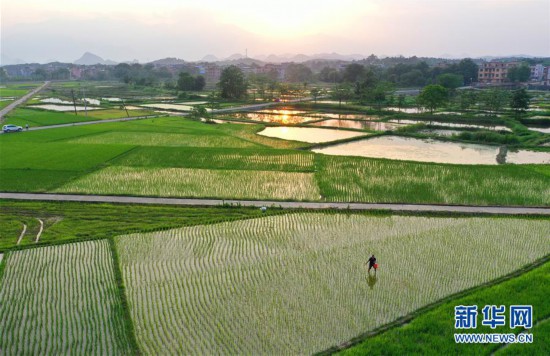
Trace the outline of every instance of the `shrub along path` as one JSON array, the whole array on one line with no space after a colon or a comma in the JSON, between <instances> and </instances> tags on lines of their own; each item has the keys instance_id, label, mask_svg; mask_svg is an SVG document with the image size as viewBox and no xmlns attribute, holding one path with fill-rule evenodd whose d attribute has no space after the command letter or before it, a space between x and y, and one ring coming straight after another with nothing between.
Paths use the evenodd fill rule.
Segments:
<instances>
[{"instance_id":1,"label":"shrub along path","mask_svg":"<svg viewBox=\"0 0 550 356\"><path fill-rule=\"evenodd\" d=\"M158 198L150 197L120 196L90 195L58 194L7 193L0 193L0 199L27 200L92 202L168 205L193 206L213 206L230 205L254 207L270 207L320 209L378 210L402 211L411 212L433 212L479 214L520 215L541 215L550 216L550 208L536 207L517 207L483 206L440 205L406 204L368 203L338 203L275 201L268 201L205 199Z\"/></svg>"}]
</instances>

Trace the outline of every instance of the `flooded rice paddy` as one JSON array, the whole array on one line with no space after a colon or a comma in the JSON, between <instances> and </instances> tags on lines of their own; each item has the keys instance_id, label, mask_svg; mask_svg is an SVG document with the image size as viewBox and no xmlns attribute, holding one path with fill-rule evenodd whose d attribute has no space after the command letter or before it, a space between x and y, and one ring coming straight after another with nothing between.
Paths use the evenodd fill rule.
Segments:
<instances>
[{"instance_id":1,"label":"flooded rice paddy","mask_svg":"<svg viewBox=\"0 0 550 356\"><path fill-rule=\"evenodd\" d=\"M364 134L366 133L349 131L314 128L290 127L269 127L258 133L260 135L288 140L298 141L310 143L320 143L333 141L366 135Z\"/></svg>"},{"instance_id":2,"label":"flooded rice paddy","mask_svg":"<svg viewBox=\"0 0 550 356\"><path fill-rule=\"evenodd\" d=\"M74 111L75 107L71 105L67 105L45 104L41 104L39 105L32 105L28 107L31 108L35 108L53 111L61 112L65 112ZM97 107L90 107L80 106L76 106L76 110L78 111L91 110L97 110L101 108Z\"/></svg>"},{"instance_id":3,"label":"flooded rice paddy","mask_svg":"<svg viewBox=\"0 0 550 356\"><path fill-rule=\"evenodd\" d=\"M416 161L455 164L475 164L496 165L500 147L484 145L448 142L391 136L384 136L335 145L328 147L313 150L314 152L332 155L341 155ZM550 153L521 150L516 152L508 151L505 159L506 163L525 164L540 164L550 163Z\"/></svg>"},{"instance_id":4,"label":"flooded rice paddy","mask_svg":"<svg viewBox=\"0 0 550 356\"><path fill-rule=\"evenodd\" d=\"M528 126L528 129L534 131L540 132L543 133L550 134L550 127L545 127L547 128L541 127L536 127Z\"/></svg>"},{"instance_id":5,"label":"flooded rice paddy","mask_svg":"<svg viewBox=\"0 0 550 356\"><path fill-rule=\"evenodd\" d=\"M44 99L40 99L39 101L43 103L58 104L65 104L72 105L73 103L74 102L64 100L57 98L46 98Z\"/></svg>"},{"instance_id":6,"label":"flooded rice paddy","mask_svg":"<svg viewBox=\"0 0 550 356\"><path fill-rule=\"evenodd\" d=\"M394 123L371 121L345 120L328 119L330 120L327 120L311 123L312 126L331 127L345 128L354 129L362 129L376 131L385 131L394 130L398 128L405 126L403 125Z\"/></svg>"},{"instance_id":7,"label":"flooded rice paddy","mask_svg":"<svg viewBox=\"0 0 550 356\"><path fill-rule=\"evenodd\" d=\"M231 118L245 120L259 121L260 122L277 123L285 125L288 124L301 124L310 121L318 120L322 119L318 117L308 116L293 115L284 113L271 113L253 112L248 113L241 113L225 116Z\"/></svg>"},{"instance_id":8,"label":"flooded rice paddy","mask_svg":"<svg viewBox=\"0 0 550 356\"><path fill-rule=\"evenodd\" d=\"M417 124L421 123L434 126L440 126L454 128L466 128L483 129L495 131L505 131L512 132L512 130L506 126L496 125L469 124L457 123L453 123L433 121L414 120L404 119L400 120L396 119L393 119L388 121L390 122L404 124Z\"/></svg>"},{"instance_id":9,"label":"flooded rice paddy","mask_svg":"<svg viewBox=\"0 0 550 356\"><path fill-rule=\"evenodd\" d=\"M192 110L193 106L180 104L176 104L158 103L154 103L152 104L143 104L139 106L149 108L159 109L166 110L188 111Z\"/></svg>"}]
</instances>

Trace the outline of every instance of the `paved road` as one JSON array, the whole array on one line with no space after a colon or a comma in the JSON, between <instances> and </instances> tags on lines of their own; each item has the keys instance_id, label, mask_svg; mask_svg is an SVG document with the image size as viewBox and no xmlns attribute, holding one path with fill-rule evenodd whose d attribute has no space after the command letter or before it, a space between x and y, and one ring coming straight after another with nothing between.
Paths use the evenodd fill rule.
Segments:
<instances>
[{"instance_id":1,"label":"paved road","mask_svg":"<svg viewBox=\"0 0 550 356\"><path fill-rule=\"evenodd\" d=\"M47 87L50 83L51 82L47 81L41 86L36 88L31 91L7 106L4 109L0 110L0 122L2 122L5 115L7 114L18 106L25 102L42 90Z\"/></svg>"},{"instance_id":2,"label":"paved road","mask_svg":"<svg viewBox=\"0 0 550 356\"><path fill-rule=\"evenodd\" d=\"M348 203L330 203L263 201L237 200L205 199L156 198L146 197L122 196L80 195L50 194L16 193L0 193L0 199L29 200L91 202L145 204L191 206L219 206L225 204L237 205L250 207L273 206L285 208L326 209L378 210L425 212L481 213L504 215L541 215L550 216L550 208L510 207L457 206L443 205L400 204Z\"/></svg>"}]
</instances>

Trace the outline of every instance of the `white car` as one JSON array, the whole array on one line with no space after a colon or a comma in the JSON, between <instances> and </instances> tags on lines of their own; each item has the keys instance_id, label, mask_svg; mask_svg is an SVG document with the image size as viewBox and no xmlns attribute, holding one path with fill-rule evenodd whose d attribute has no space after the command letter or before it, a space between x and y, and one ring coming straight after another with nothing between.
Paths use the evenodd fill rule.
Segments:
<instances>
[{"instance_id":1,"label":"white car","mask_svg":"<svg viewBox=\"0 0 550 356\"><path fill-rule=\"evenodd\" d=\"M11 124L7 124L9 125L5 125L2 127L2 131L5 133L14 132L20 132L24 129L20 126L18 126Z\"/></svg>"}]
</instances>

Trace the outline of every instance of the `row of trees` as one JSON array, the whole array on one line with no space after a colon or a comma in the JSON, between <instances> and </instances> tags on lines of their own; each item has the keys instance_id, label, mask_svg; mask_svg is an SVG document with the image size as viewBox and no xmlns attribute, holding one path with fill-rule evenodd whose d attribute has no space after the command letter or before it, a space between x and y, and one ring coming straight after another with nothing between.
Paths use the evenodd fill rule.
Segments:
<instances>
[{"instance_id":1,"label":"row of trees","mask_svg":"<svg viewBox=\"0 0 550 356\"><path fill-rule=\"evenodd\" d=\"M494 113L501 111L504 107L508 106L518 115L523 113L528 110L530 103L530 97L528 93L524 88L513 91L508 91L500 89L491 89L479 91L477 90L462 90L452 97L449 96L449 90L438 84L425 86L417 98L417 104L432 112L445 105L451 100L453 104L457 104L462 110L467 110L477 105L481 108L489 112Z\"/></svg>"},{"instance_id":2,"label":"row of trees","mask_svg":"<svg viewBox=\"0 0 550 356\"><path fill-rule=\"evenodd\" d=\"M417 87L438 82L438 78L442 76L447 79L452 79L452 85L461 86L470 84L477 79L478 68L477 64L468 58L460 61L460 62L447 65L430 67L427 63L423 61L416 63L398 63L387 68L372 65L366 66L360 63L352 63L346 66L342 71L335 68L325 67L319 72L319 80L332 83L341 83L345 82L349 83L362 82L371 78L376 78L380 81L386 81L402 87Z\"/></svg>"}]
</instances>

